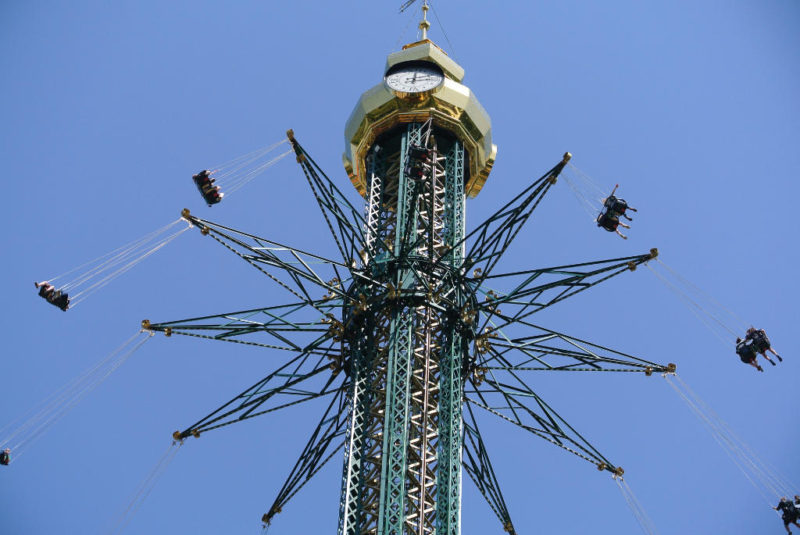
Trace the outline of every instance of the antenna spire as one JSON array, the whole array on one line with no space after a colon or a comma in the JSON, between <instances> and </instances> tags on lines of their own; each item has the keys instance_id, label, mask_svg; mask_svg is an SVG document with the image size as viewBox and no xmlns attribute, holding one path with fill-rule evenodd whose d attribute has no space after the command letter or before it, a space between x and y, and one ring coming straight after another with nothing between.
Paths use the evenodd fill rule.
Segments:
<instances>
[{"instance_id":1,"label":"antenna spire","mask_svg":"<svg viewBox=\"0 0 800 535\"><path fill-rule=\"evenodd\" d=\"M419 25L419 29L421 30L422 34L421 38L423 40L427 39L427 32L430 27L430 23L427 19L427 13L429 9L428 0L423 0L422 7L422 14L423 18Z\"/></svg>"}]
</instances>

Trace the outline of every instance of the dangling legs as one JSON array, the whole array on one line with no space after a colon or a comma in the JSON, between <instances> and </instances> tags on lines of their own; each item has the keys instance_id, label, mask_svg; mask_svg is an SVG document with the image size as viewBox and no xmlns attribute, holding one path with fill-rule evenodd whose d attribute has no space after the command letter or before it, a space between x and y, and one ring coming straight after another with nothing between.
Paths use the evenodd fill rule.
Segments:
<instances>
[{"instance_id":1,"label":"dangling legs","mask_svg":"<svg viewBox=\"0 0 800 535\"><path fill-rule=\"evenodd\" d=\"M778 360L782 362L783 359L780 356L771 346L766 349L769 351L774 355L775 355Z\"/></svg>"},{"instance_id":2,"label":"dangling legs","mask_svg":"<svg viewBox=\"0 0 800 535\"><path fill-rule=\"evenodd\" d=\"M748 364L749 364L756 368L758 371L763 372L763 368L757 363L755 357L754 359L748 362Z\"/></svg>"},{"instance_id":3,"label":"dangling legs","mask_svg":"<svg viewBox=\"0 0 800 535\"><path fill-rule=\"evenodd\" d=\"M777 364L766 355L766 351L763 351L759 353L774 366Z\"/></svg>"}]
</instances>

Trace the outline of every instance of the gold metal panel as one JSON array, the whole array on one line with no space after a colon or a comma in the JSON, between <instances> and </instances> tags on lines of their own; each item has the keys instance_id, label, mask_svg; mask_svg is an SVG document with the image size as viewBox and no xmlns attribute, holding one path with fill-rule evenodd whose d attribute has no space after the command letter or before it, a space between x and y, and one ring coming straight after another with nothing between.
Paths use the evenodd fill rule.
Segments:
<instances>
[{"instance_id":1,"label":"gold metal panel","mask_svg":"<svg viewBox=\"0 0 800 535\"><path fill-rule=\"evenodd\" d=\"M490 172L496 157L497 147L491 142L491 122L489 116L469 88L447 77L443 84L436 91L418 98L399 98L382 83L365 92L359 100L346 125L345 132L346 149L343 159L344 166L353 184L363 196L366 192L365 155L377 137L400 124L424 121L431 117L437 127L450 131L463 143L467 151L470 178L464 189L470 198L479 193Z\"/></svg>"}]
</instances>

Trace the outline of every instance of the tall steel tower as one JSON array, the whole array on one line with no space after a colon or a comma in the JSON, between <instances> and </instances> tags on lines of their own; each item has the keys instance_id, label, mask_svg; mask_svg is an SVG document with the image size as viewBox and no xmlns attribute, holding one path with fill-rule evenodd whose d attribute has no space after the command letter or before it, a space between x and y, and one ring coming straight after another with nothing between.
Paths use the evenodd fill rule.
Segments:
<instances>
[{"instance_id":1,"label":"tall steel tower","mask_svg":"<svg viewBox=\"0 0 800 535\"><path fill-rule=\"evenodd\" d=\"M353 402L347 439L339 534L460 533L463 374L471 368L470 346L476 338L478 304L473 290L465 279L465 197L477 195L489 175L498 148L492 144L490 118L469 88L461 83L465 71L427 37L428 21L422 17L422 38L388 57L383 81L363 94L346 125L345 167L355 187L366 199L366 248L363 253L364 270L378 283L365 282L352 285L347 291L353 305L345 309L343 340L352 363L350 396Z\"/></svg>"},{"instance_id":2,"label":"tall steel tower","mask_svg":"<svg viewBox=\"0 0 800 535\"><path fill-rule=\"evenodd\" d=\"M498 149L492 144L490 119L470 89L461 83L465 71L427 38L427 5L423 5L422 38L388 57L383 81L362 95L346 126L345 170L366 203L365 210L354 207L289 131L287 136L342 258L334 260L199 218L184 210L183 217L292 294L290 303L161 323L142 322L145 329L259 347L291 355L262 379L202 419L173 435L176 441L314 400L329 400L321 418L263 520L267 524L326 463L344 451L339 535L460 535L462 473L475 483L507 533L516 533L480 432L477 413L495 416L568 451L614 475L623 473L549 406L528 384L531 371L672 373L674 365L663 366L534 324L532 315L654 258L658 251L628 257L496 274L497 263L567 165L569 154L474 229L465 231L465 199L478 195L491 170Z\"/></svg>"}]
</instances>

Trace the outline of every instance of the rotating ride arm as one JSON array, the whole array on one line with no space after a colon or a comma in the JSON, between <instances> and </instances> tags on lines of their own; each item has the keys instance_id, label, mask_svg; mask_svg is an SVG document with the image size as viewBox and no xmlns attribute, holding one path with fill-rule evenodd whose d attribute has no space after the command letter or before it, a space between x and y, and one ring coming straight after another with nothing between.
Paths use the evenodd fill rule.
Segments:
<instances>
[{"instance_id":1,"label":"rotating ride arm","mask_svg":"<svg viewBox=\"0 0 800 535\"><path fill-rule=\"evenodd\" d=\"M507 371L508 379L499 379L494 371L489 370L485 376L473 377L471 382L473 386L465 390L465 401L488 412L560 447L579 457L596 465L599 470L607 470L613 474L622 475L623 471L610 462L533 391L512 371Z\"/></svg>"},{"instance_id":2,"label":"rotating ride arm","mask_svg":"<svg viewBox=\"0 0 800 535\"><path fill-rule=\"evenodd\" d=\"M173 435L174 439L181 440L191 435L197 437L204 432L219 428L325 396L346 391L346 387L339 379L342 369L336 362L329 363L328 358L337 359L335 355L319 355L304 351L220 407L182 431L176 431Z\"/></svg>"},{"instance_id":3,"label":"rotating ride arm","mask_svg":"<svg viewBox=\"0 0 800 535\"><path fill-rule=\"evenodd\" d=\"M519 320L516 323L535 331L535 334L511 338L499 329L490 329L490 333L481 336L475 341L478 357L476 365L480 375L492 370L511 372L522 371L594 371L617 372L640 372L649 376L653 373L670 373L675 371L674 364L662 365L523 321ZM500 321L505 321L509 318L500 316Z\"/></svg>"},{"instance_id":4,"label":"rotating ride arm","mask_svg":"<svg viewBox=\"0 0 800 535\"><path fill-rule=\"evenodd\" d=\"M462 464L465 471L483 496L494 513L502 523L504 530L512 535L516 535L505 501L492 465L487 452L471 405L467 404L464 414L464 435Z\"/></svg>"},{"instance_id":5,"label":"rotating ride arm","mask_svg":"<svg viewBox=\"0 0 800 535\"><path fill-rule=\"evenodd\" d=\"M360 211L356 209L296 140L293 131L289 130L287 134L297 157L297 161L301 167L344 261L349 266L354 266L360 250L366 250L366 240L363 233L366 223Z\"/></svg>"},{"instance_id":6,"label":"rotating ride arm","mask_svg":"<svg viewBox=\"0 0 800 535\"><path fill-rule=\"evenodd\" d=\"M315 299L311 294L311 287L315 290L321 289L339 297L345 297L341 281L350 275L351 266L261 237L192 216L187 210L183 210L183 218L199 228L202 234L209 236L243 259L301 300L311 304ZM291 283L285 282L267 270L266 267L277 268L286 274ZM323 275L321 267L328 272Z\"/></svg>"},{"instance_id":7,"label":"rotating ride arm","mask_svg":"<svg viewBox=\"0 0 800 535\"><path fill-rule=\"evenodd\" d=\"M299 302L247 310L159 323L152 323L148 320L142 321L142 327L148 331L163 332L168 336L175 334L289 351L300 352L306 351L312 354L327 354L334 350L332 346L332 338L338 336L340 324L331 317L341 306L341 300L337 299L323 300L309 302Z\"/></svg>"},{"instance_id":8,"label":"rotating ride arm","mask_svg":"<svg viewBox=\"0 0 800 535\"><path fill-rule=\"evenodd\" d=\"M472 244L467 255L465 265L466 269L478 269L480 274L476 279L477 286L490 274L494 267L548 191L556 182L559 175L571 157L567 152L562 161L529 186L468 234L462 241L472 240ZM461 246L460 242L455 247Z\"/></svg>"},{"instance_id":9,"label":"rotating ride arm","mask_svg":"<svg viewBox=\"0 0 800 535\"><path fill-rule=\"evenodd\" d=\"M651 249L650 253L641 255L605 260L494 275L479 275L477 279L483 281L501 281L513 284L514 288L506 294L499 294L491 290L486 292L486 300L478 307L487 315L483 327L495 316L502 316L496 328L500 328L527 317L547 307L564 300L627 271L634 271L638 265L644 264L658 255L657 249ZM500 314L504 308L506 314Z\"/></svg>"},{"instance_id":10,"label":"rotating ride arm","mask_svg":"<svg viewBox=\"0 0 800 535\"><path fill-rule=\"evenodd\" d=\"M286 503L344 446L344 438L346 434L349 415L347 408L346 389L340 389L334 397L310 437L298 460L280 490L274 502L267 513L263 515L262 520L265 524L270 524L273 516L281 512Z\"/></svg>"}]
</instances>

